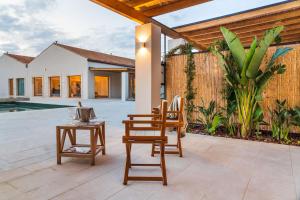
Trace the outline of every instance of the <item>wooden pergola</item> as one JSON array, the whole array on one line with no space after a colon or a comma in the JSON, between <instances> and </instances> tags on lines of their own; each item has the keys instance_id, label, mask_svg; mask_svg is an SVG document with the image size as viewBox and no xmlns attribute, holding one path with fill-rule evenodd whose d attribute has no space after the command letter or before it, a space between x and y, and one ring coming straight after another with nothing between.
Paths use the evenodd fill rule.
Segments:
<instances>
[{"instance_id":1,"label":"wooden pergola","mask_svg":"<svg viewBox=\"0 0 300 200\"><path fill-rule=\"evenodd\" d=\"M281 25L285 27L284 31L281 34L282 44L295 43L300 42L300 1L298 0L297 1L285 2L248 11L232 15L221 17L214 19L195 23L174 28L175 31L183 35L191 41L207 48L212 43L216 40L223 38L220 30L220 26L224 26L237 34L241 41L246 46L250 46L251 42L255 36L262 37L265 31L274 27Z\"/></svg>"},{"instance_id":2,"label":"wooden pergola","mask_svg":"<svg viewBox=\"0 0 300 200\"><path fill-rule=\"evenodd\" d=\"M193 42L188 38L187 38L171 28L157 21L153 17L175 11L185 8L193 6L210 1L211 0L91 0L91 1L111 10L136 22L142 24L152 23L157 25L161 28L163 33L172 38L182 38L188 41ZM201 45L195 44L194 45L199 48L203 48Z\"/></svg>"},{"instance_id":3,"label":"wooden pergola","mask_svg":"<svg viewBox=\"0 0 300 200\"><path fill-rule=\"evenodd\" d=\"M161 27L163 33L172 38L182 38L194 44L194 46L202 50L206 50L209 45L214 41L222 38L219 28L220 26L224 26L237 33L244 45L248 47L254 36L261 37L267 29L280 25L284 25L285 29L281 35L283 44L300 42L300 0L289 1L268 6L231 15L208 20L173 28L168 27L154 19L153 17L182 9L210 1L208 0L90 0L117 13L141 24L152 23Z\"/></svg>"}]
</instances>

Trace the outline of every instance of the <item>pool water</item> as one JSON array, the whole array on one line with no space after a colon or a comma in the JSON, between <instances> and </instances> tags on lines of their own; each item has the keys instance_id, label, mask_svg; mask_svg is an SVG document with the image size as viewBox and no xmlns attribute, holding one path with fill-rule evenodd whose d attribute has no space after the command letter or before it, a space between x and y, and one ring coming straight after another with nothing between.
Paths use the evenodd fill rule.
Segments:
<instances>
[{"instance_id":1,"label":"pool water","mask_svg":"<svg viewBox=\"0 0 300 200\"><path fill-rule=\"evenodd\" d=\"M26 111L35 110L52 109L58 108L71 107L71 106L62 105L46 104L35 103L17 102L1 102L0 105L0 113L11 112L15 112Z\"/></svg>"}]
</instances>

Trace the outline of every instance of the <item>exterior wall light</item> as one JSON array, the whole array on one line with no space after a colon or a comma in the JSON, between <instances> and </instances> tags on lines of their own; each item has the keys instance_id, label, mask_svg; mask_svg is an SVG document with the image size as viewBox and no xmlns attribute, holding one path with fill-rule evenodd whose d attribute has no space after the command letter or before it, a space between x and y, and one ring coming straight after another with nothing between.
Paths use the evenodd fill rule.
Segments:
<instances>
[{"instance_id":1,"label":"exterior wall light","mask_svg":"<svg viewBox=\"0 0 300 200\"><path fill-rule=\"evenodd\" d=\"M142 48L146 48L146 42L142 42L141 46Z\"/></svg>"}]
</instances>

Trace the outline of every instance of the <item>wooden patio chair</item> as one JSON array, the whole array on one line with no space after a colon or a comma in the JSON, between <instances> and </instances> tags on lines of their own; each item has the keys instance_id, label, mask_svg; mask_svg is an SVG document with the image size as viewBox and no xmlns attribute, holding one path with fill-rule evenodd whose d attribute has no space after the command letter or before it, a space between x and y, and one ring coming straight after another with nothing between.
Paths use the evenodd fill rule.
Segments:
<instances>
[{"instance_id":1,"label":"wooden patio chair","mask_svg":"<svg viewBox=\"0 0 300 200\"><path fill-rule=\"evenodd\" d=\"M175 128L177 132L177 140L176 144L167 144L164 146L174 148L175 146L175 150L165 150L165 154L179 154L180 157L183 157L183 153L181 139L181 131L184 126L185 126L184 117L184 100L181 96L180 98L179 96L178 111L167 111L167 115L166 127L169 128ZM153 156L160 153L159 145L155 143L153 143L152 147L152 151L151 156ZM160 109L161 108L154 108L152 112L154 114L158 114L161 112ZM175 115L175 117L171 118L167 116L170 115L171 114Z\"/></svg>"},{"instance_id":2,"label":"wooden patio chair","mask_svg":"<svg viewBox=\"0 0 300 200\"><path fill-rule=\"evenodd\" d=\"M167 185L167 180L165 158L165 144L169 141L165 133L166 125L167 103L166 101L162 101L162 110L160 114L136 115L127 115L131 119L122 121L125 125L125 136L123 136L123 142L126 146L126 163L125 167L124 180L123 184L126 185L128 181L162 181L163 185ZM131 150L132 144L152 144L155 143L161 147L160 156L161 162L158 164L147 164L143 163L139 164L131 162ZM157 166L161 168L162 176L155 177L147 176L129 176L129 169L134 166ZM140 131L144 132L145 131L158 131L161 133L157 136L137 135L131 135L132 130L138 133ZM140 118L140 120L136 120L136 118Z\"/></svg>"}]
</instances>

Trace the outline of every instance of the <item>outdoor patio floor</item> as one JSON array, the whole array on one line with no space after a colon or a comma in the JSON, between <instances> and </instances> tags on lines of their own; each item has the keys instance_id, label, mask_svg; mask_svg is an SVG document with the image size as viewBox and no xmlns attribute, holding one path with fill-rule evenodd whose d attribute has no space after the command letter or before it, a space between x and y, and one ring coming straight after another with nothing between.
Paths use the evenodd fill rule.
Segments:
<instances>
[{"instance_id":1,"label":"outdoor patio floor","mask_svg":"<svg viewBox=\"0 0 300 200\"><path fill-rule=\"evenodd\" d=\"M261 199L300 200L300 148L298 147L239 140L189 134L183 139L184 159L174 155L166 155L167 166L168 186L164 186L159 182L129 182L128 186L122 185L125 159L125 148L121 141L124 129L121 120L125 118L126 114L134 112L134 102L123 102L116 100L89 100L82 103L95 107L97 116L107 122L107 156L97 156L96 166L90 166L89 161L85 160L66 158L62 158L62 165L56 165L55 126L69 121L69 113L68 108L0 114L0 200L9 199L17 200L26 199L68 199L72 200L115 199L151 199L187 200L191 199L200 200L231 199L257 200ZM150 157L150 145L138 145L133 147L133 160L137 161L158 162L158 158ZM142 169L134 166L133 173L138 174L144 173L153 174L159 174L161 170L153 168ZM74 101L62 100L48 100L53 103L77 103ZM82 134L79 140L87 140L88 134ZM174 139L172 132L170 137Z\"/></svg>"}]
</instances>

